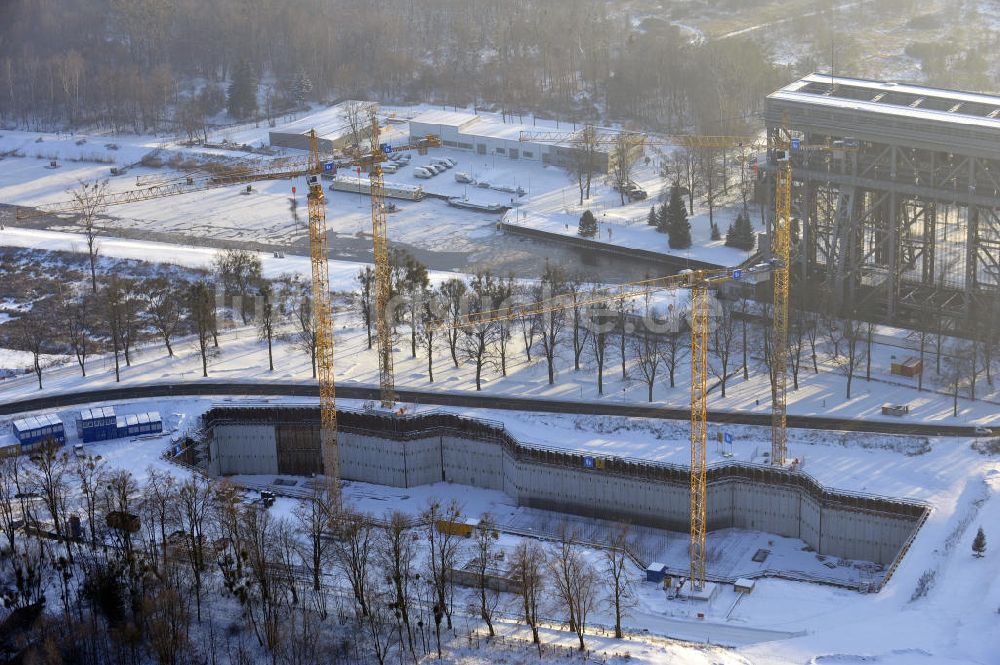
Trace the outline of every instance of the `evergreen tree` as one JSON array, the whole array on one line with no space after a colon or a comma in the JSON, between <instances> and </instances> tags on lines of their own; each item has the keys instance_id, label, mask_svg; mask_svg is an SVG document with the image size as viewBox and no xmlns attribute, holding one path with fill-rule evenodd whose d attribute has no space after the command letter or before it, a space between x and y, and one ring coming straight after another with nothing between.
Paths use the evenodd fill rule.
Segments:
<instances>
[{"instance_id":1,"label":"evergreen tree","mask_svg":"<svg viewBox=\"0 0 1000 665\"><path fill-rule=\"evenodd\" d=\"M582 215L579 222L578 234L583 237L588 238L592 238L596 236L598 232L598 228L597 221L592 212L588 209Z\"/></svg>"},{"instance_id":2,"label":"evergreen tree","mask_svg":"<svg viewBox=\"0 0 1000 665\"><path fill-rule=\"evenodd\" d=\"M668 233L667 204L661 204L657 217L657 231L661 233Z\"/></svg>"},{"instance_id":3,"label":"evergreen tree","mask_svg":"<svg viewBox=\"0 0 1000 665\"><path fill-rule=\"evenodd\" d=\"M975 557L979 558L984 555L986 548L986 539L982 527L980 527L976 535L972 545L972 549Z\"/></svg>"},{"instance_id":4,"label":"evergreen tree","mask_svg":"<svg viewBox=\"0 0 1000 665\"><path fill-rule=\"evenodd\" d=\"M659 218L656 209L655 205L651 206L647 222L648 225L659 228Z\"/></svg>"},{"instance_id":5,"label":"evergreen tree","mask_svg":"<svg viewBox=\"0 0 1000 665\"><path fill-rule=\"evenodd\" d=\"M242 59L235 69L227 93L227 110L230 116L239 119L247 118L257 110L257 83L256 78L248 62Z\"/></svg>"},{"instance_id":6,"label":"evergreen tree","mask_svg":"<svg viewBox=\"0 0 1000 665\"><path fill-rule=\"evenodd\" d=\"M754 230L748 215L744 212L740 212L734 222L730 225L725 242L726 246L733 247L749 251L755 246L756 240Z\"/></svg>"},{"instance_id":7,"label":"evergreen tree","mask_svg":"<svg viewBox=\"0 0 1000 665\"><path fill-rule=\"evenodd\" d=\"M670 199L666 209L666 219L669 247L673 249L685 249L690 247L692 243L690 228L690 224L687 218L687 210L682 199L679 186L676 182L671 188Z\"/></svg>"},{"instance_id":8,"label":"evergreen tree","mask_svg":"<svg viewBox=\"0 0 1000 665\"><path fill-rule=\"evenodd\" d=\"M716 241L721 240L721 234L718 225L713 222L710 222L711 228L711 240Z\"/></svg>"},{"instance_id":9,"label":"evergreen tree","mask_svg":"<svg viewBox=\"0 0 1000 665\"><path fill-rule=\"evenodd\" d=\"M299 105L304 105L313 89L313 85L304 69L300 67L296 73L292 85L292 92L295 102Z\"/></svg>"}]
</instances>

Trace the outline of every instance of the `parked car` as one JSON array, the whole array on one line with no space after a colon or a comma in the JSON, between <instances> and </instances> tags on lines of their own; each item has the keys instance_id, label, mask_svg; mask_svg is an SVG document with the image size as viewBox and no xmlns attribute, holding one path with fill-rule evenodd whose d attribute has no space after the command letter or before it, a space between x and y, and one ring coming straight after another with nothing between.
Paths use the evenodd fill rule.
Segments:
<instances>
[{"instance_id":1,"label":"parked car","mask_svg":"<svg viewBox=\"0 0 1000 665\"><path fill-rule=\"evenodd\" d=\"M444 167L434 163L425 164L423 168L429 171L434 175L442 173L445 169Z\"/></svg>"},{"instance_id":2,"label":"parked car","mask_svg":"<svg viewBox=\"0 0 1000 665\"><path fill-rule=\"evenodd\" d=\"M974 432L976 436L993 436L993 430L984 426L974 426Z\"/></svg>"},{"instance_id":3,"label":"parked car","mask_svg":"<svg viewBox=\"0 0 1000 665\"><path fill-rule=\"evenodd\" d=\"M456 172L454 176L456 182L460 183L471 184L475 182L474 178L470 175L466 173L462 172Z\"/></svg>"},{"instance_id":4,"label":"parked car","mask_svg":"<svg viewBox=\"0 0 1000 665\"><path fill-rule=\"evenodd\" d=\"M383 162L381 166L383 173L395 173L398 171L398 167L395 163L391 162Z\"/></svg>"},{"instance_id":5,"label":"parked car","mask_svg":"<svg viewBox=\"0 0 1000 665\"><path fill-rule=\"evenodd\" d=\"M632 201L636 201L645 200L648 196L647 191L637 187L626 191L628 199Z\"/></svg>"},{"instance_id":6,"label":"parked car","mask_svg":"<svg viewBox=\"0 0 1000 665\"><path fill-rule=\"evenodd\" d=\"M424 167L416 167L413 172L414 177L422 179L427 179L431 178L434 174L429 170Z\"/></svg>"}]
</instances>

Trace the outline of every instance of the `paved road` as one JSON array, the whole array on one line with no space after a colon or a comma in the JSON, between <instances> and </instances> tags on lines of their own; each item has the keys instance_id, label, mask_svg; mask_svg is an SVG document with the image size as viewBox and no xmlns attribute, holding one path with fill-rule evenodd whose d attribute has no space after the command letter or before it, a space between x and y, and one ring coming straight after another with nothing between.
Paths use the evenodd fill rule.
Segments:
<instances>
[{"instance_id":1,"label":"paved road","mask_svg":"<svg viewBox=\"0 0 1000 665\"><path fill-rule=\"evenodd\" d=\"M45 396L0 404L0 415L11 415L28 411L57 408L103 401L161 397L226 396L280 397L285 396L318 398L318 387L310 383L245 383L198 381L189 383L135 385L117 388L106 388ZM595 402L508 397L467 392L421 391L401 389L396 392L401 402L472 408L487 408L517 411L622 416L678 420L690 419L690 411L685 409L607 402ZM974 436L973 428L961 426L853 420L815 416L788 415L788 427L795 428L931 436ZM770 414L718 411L710 411L708 417L711 422L770 426ZM337 396L349 399L371 400L378 399L378 387L361 384L346 384L337 386Z\"/></svg>"}]
</instances>

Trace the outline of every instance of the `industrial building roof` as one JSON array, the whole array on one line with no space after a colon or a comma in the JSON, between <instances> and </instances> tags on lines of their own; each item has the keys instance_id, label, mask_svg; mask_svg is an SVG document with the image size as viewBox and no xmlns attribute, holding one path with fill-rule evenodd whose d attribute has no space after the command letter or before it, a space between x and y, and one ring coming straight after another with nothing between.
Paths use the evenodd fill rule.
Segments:
<instances>
[{"instance_id":1,"label":"industrial building roof","mask_svg":"<svg viewBox=\"0 0 1000 665\"><path fill-rule=\"evenodd\" d=\"M957 91L914 85L835 76L813 73L784 87L768 96L768 100L806 103L824 107L847 109L961 125L973 125L1000 130L1000 96Z\"/></svg>"},{"instance_id":2,"label":"industrial building roof","mask_svg":"<svg viewBox=\"0 0 1000 665\"><path fill-rule=\"evenodd\" d=\"M466 111L458 111L432 110L419 114L409 121L413 123L453 127L461 134L475 137L492 138L519 142L522 132L540 131L545 132L560 131L551 121L544 121L539 125L520 123L504 122L500 115L493 113L476 114ZM571 142L556 143L546 141L550 145L572 146ZM614 132L612 129L598 128L599 131ZM599 146L598 151L606 151L606 146ZM563 125L563 131L573 133ZM533 141L524 141L529 145Z\"/></svg>"},{"instance_id":3,"label":"industrial building roof","mask_svg":"<svg viewBox=\"0 0 1000 665\"><path fill-rule=\"evenodd\" d=\"M346 110L348 104L357 103L353 101L345 101L334 106L306 116L297 120L274 129L271 133L278 134L287 134L302 135L315 128L318 138L327 139L335 139L347 135L351 130L348 122ZM362 123L363 127L368 128L368 120L365 116Z\"/></svg>"}]
</instances>

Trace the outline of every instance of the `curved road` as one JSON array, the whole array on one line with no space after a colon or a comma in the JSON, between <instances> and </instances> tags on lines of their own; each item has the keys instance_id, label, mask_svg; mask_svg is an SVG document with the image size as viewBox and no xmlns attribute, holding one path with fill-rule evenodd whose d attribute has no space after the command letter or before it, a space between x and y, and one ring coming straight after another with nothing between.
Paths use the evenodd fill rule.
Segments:
<instances>
[{"instance_id":1,"label":"curved road","mask_svg":"<svg viewBox=\"0 0 1000 665\"><path fill-rule=\"evenodd\" d=\"M102 401L163 397L232 396L318 398L318 386L311 384L279 383L198 382L177 384L147 384L116 388L108 388L45 396L0 404L0 415L11 415L23 412L64 407ZM605 402L521 398L472 393L421 391L402 389L396 391L400 401L445 406L570 414L605 415L678 420L690 419L690 411L686 409ZM975 436L974 428L962 426L855 420L817 416L789 415L787 420L789 428L820 429L874 433L934 436ZM770 414L718 411L710 411L708 417L711 422L766 426L771 424ZM379 398L377 387L363 384L337 386L337 395L349 399L374 400Z\"/></svg>"}]
</instances>

